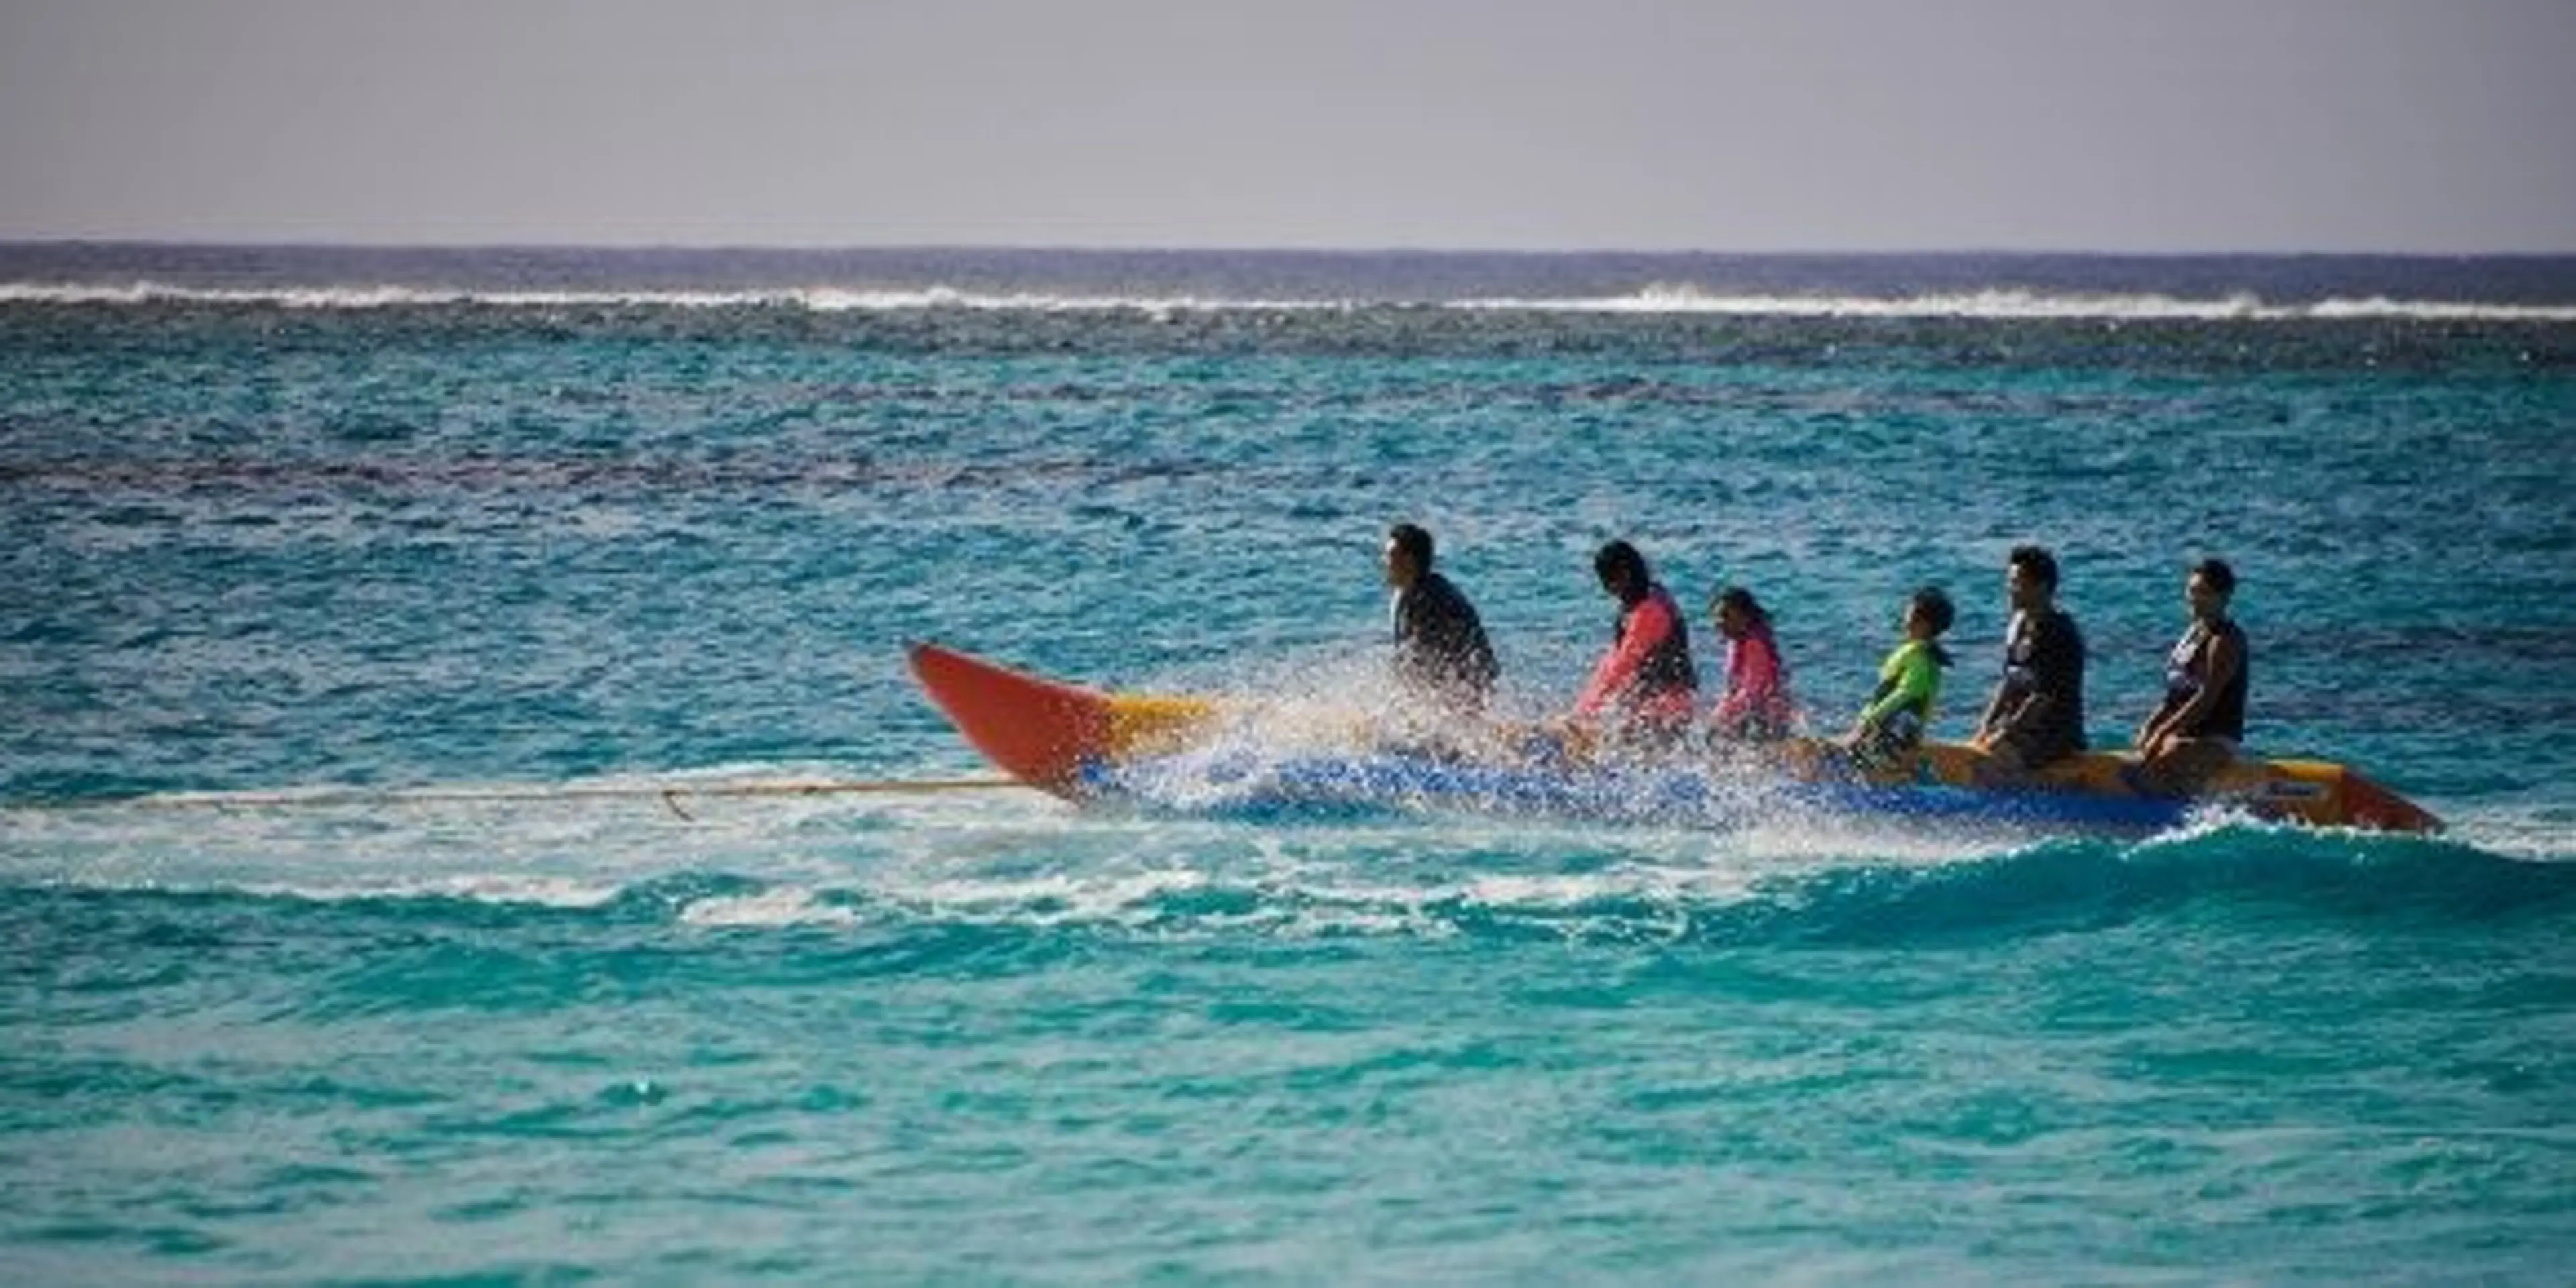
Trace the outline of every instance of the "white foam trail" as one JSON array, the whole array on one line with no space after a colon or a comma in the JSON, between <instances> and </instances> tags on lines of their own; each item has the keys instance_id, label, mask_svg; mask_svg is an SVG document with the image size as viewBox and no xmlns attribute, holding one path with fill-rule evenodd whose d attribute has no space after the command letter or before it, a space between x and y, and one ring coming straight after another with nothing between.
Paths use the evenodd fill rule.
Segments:
<instances>
[{"instance_id":1,"label":"white foam trail","mask_svg":"<svg viewBox=\"0 0 2576 1288\"><path fill-rule=\"evenodd\" d=\"M1060 872L1034 877L949 876L922 882L895 882L873 892L939 915L967 921L998 921L1036 926L1134 922L1151 916L1154 904L1162 897L1204 890L1211 884L1208 873L1185 868L1082 873Z\"/></svg>"},{"instance_id":2,"label":"white foam trail","mask_svg":"<svg viewBox=\"0 0 2576 1288\"><path fill-rule=\"evenodd\" d=\"M780 887L752 895L710 897L689 903L681 912L679 919L685 925L710 928L776 928L806 925L850 925L859 921L858 911L848 906L819 901L816 891L799 887Z\"/></svg>"},{"instance_id":3,"label":"white foam trail","mask_svg":"<svg viewBox=\"0 0 2576 1288\"><path fill-rule=\"evenodd\" d=\"M2006 829L1992 836L1790 811L1729 831L1639 828L1446 814L1424 820L1290 827L1086 813L1031 794L738 802L682 820L651 799L540 799L543 806L424 803L400 810L327 803L314 787L286 793L298 806L269 805L276 795L202 793L70 810L0 810L0 880L92 888L233 891L318 901L426 898L581 910L664 889L688 927L754 929L923 922L1017 927L1095 927L1150 936L1445 937L1481 920L1570 935L1682 933L1713 910L1795 896L1798 879L1856 866L1926 868L1983 861L2056 841ZM2563 861L2569 854L2566 817L2544 810L2471 819L2457 839L2504 853ZM2233 829L2274 827L2215 812L2182 830L2133 842L2145 852ZM698 771L716 783L832 768L746 764ZM666 877L713 873L750 880L753 889L656 885ZM572 791L672 778L608 778L569 785Z\"/></svg>"},{"instance_id":4,"label":"white foam trail","mask_svg":"<svg viewBox=\"0 0 2576 1288\"><path fill-rule=\"evenodd\" d=\"M2444 838L2509 858L2535 862L2576 862L2576 822L2562 806L2510 806L2487 808L2468 818L2445 813L2451 824Z\"/></svg>"},{"instance_id":5,"label":"white foam trail","mask_svg":"<svg viewBox=\"0 0 2576 1288\"><path fill-rule=\"evenodd\" d=\"M237 891L250 895L326 903L384 899L446 898L493 905L581 909L604 907L624 894L624 886L562 877L471 874L431 880L360 881L344 885L319 885L300 883L254 882L235 886L218 883L200 887L204 892Z\"/></svg>"},{"instance_id":6,"label":"white foam trail","mask_svg":"<svg viewBox=\"0 0 2576 1288\"><path fill-rule=\"evenodd\" d=\"M895 289L816 287L760 290L528 291L382 285L274 288L206 288L139 280L126 284L0 283L0 304L117 305L184 303L318 310L358 310L448 306L537 309L651 307L703 310L769 308L823 313L951 310L1044 313L1139 313L1157 317L1234 312L1346 312L1365 309L1430 307L1469 312L1820 318L2160 321L2398 320L2545 323L2576 321L2576 304L2521 304L2366 297L2275 304L2249 293L2197 298L2159 294L2057 293L2016 289L1896 296L1723 293L1688 285L1656 284L1622 295L1558 298L1485 298L1438 301L1331 299L1230 299L1194 296L1107 296L971 292L943 286Z\"/></svg>"}]
</instances>

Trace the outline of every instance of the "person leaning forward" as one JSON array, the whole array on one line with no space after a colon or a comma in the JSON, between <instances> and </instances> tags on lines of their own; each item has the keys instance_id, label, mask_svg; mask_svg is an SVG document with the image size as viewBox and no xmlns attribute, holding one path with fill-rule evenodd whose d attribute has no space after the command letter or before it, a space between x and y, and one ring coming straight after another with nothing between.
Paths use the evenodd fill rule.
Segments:
<instances>
[{"instance_id":1,"label":"person leaning forward","mask_svg":"<svg viewBox=\"0 0 2576 1288\"><path fill-rule=\"evenodd\" d=\"M1427 530L1410 522L1391 526L1383 553L1385 583L1390 587L1394 679L1404 697L1452 715L1475 718L1484 712L1500 669L1477 612L1465 595L1445 576L1434 569L1434 540Z\"/></svg>"},{"instance_id":2,"label":"person leaning forward","mask_svg":"<svg viewBox=\"0 0 2576 1288\"><path fill-rule=\"evenodd\" d=\"M1620 604L1609 649L1600 657L1572 710L1576 720L1607 720L1613 732L1628 737L1671 739L1690 728L1696 703L1697 673L1691 654L1686 619L1665 587L1654 580L1640 551L1622 539L1603 544L1594 558L1594 572L1603 592Z\"/></svg>"}]
</instances>

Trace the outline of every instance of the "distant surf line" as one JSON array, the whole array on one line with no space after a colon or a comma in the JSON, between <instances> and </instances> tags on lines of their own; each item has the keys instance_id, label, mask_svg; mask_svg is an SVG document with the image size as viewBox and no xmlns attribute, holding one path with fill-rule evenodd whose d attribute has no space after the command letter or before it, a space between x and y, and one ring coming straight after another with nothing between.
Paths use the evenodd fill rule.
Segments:
<instances>
[{"instance_id":1,"label":"distant surf line","mask_svg":"<svg viewBox=\"0 0 2576 1288\"><path fill-rule=\"evenodd\" d=\"M972 292L943 286L879 289L832 287L729 290L601 290L533 291L381 285L233 288L195 287L143 280L125 283L0 282L0 305L107 306L199 305L324 311L470 307L537 310L574 308L773 309L825 312L1133 313L1158 316L1247 312L1347 313L1412 310L1494 313L1836 319L2054 321L2379 321L2576 323L2576 304L2516 304L2362 296L2277 304L2250 293L2198 298L2145 293L2061 293L2012 288L1910 295L1721 293L1684 285L1655 285L1625 294L1556 298L1489 297L1440 300L1281 299Z\"/></svg>"}]
</instances>

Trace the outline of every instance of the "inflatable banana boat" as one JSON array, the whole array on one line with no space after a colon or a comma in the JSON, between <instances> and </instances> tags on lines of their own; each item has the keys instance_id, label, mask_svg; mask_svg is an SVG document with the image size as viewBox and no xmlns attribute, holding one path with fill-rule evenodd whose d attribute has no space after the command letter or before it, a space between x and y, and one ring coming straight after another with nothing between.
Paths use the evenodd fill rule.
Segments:
<instances>
[{"instance_id":1,"label":"inflatable banana boat","mask_svg":"<svg viewBox=\"0 0 2576 1288\"><path fill-rule=\"evenodd\" d=\"M2135 758L2107 752L2080 753L2011 788L1980 784L1978 752L1958 743L1928 742L1907 762L1859 776L1819 740L1794 739L1746 757L1687 751L1621 755L1523 731L1430 743L1390 735L1357 715L1302 720L1285 739L1258 705L1193 696L1110 692L1041 677L931 643L909 649L910 667L927 695L978 752L1020 782L1073 800L1172 799L1178 783L1240 802L1441 808L1680 825L1726 825L1793 809L2084 830L2156 831L2179 825L2200 809L2227 809L2278 822L2418 833L2440 829L2433 814L2343 765L2327 761L2243 757L2189 800L2147 795L2131 784Z\"/></svg>"}]
</instances>

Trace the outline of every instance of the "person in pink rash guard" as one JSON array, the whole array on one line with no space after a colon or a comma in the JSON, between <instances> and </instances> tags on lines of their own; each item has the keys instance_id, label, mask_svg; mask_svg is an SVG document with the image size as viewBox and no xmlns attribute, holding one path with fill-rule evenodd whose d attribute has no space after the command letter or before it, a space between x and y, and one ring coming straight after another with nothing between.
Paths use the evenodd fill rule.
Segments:
<instances>
[{"instance_id":1,"label":"person in pink rash guard","mask_svg":"<svg viewBox=\"0 0 2576 1288\"><path fill-rule=\"evenodd\" d=\"M1789 736L1795 721L1794 703L1767 613L1748 590L1730 585L1711 600L1711 619L1727 642L1725 692L1709 716L1713 735L1720 739L1737 742L1771 742Z\"/></svg>"},{"instance_id":2,"label":"person in pink rash guard","mask_svg":"<svg viewBox=\"0 0 2576 1288\"><path fill-rule=\"evenodd\" d=\"M1652 579L1642 555L1626 541L1611 541L1595 555L1595 571L1605 592L1622 604L1611 647L1598 662L1572 710L1577 720L1608 721L1621 733L1665 738L1687 730L1695 714L1697 677L1689 646L1686 620L1667 590Z\"/></svg>"}]
</instances>

